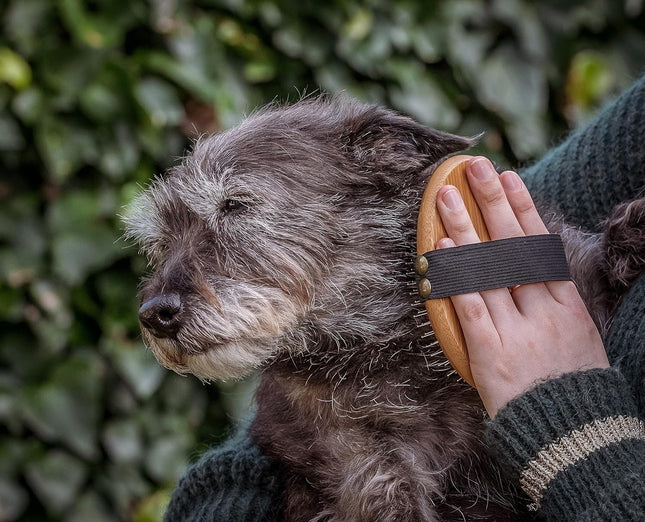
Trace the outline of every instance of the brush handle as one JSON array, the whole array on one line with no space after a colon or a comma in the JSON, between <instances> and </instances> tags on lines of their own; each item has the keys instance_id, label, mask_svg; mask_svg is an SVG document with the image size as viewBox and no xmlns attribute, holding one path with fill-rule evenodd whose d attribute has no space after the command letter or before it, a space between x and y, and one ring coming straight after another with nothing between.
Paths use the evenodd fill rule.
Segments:
<instances>
[{"instance_id":1,"label":"brush handle","mask_svg":"<svg viewBox=\"0 0 645 522\"><path fill-rule=\"evenodd\" d=\"M434 250L438 241L444 237L448 237L436 207L437 193L442 186L449 184L457 187L462 197L463 201L481 241L489 241L490 239L482 214L470 189L466 175L466 164L473 156L459 155L449 158L440 165L431 176L423 195L418 219L417 238L417 253L422 254ZM438 299L430 299L425 302L426 310L440 347L454 368L463 379L474 387L474 382L470 368L466 342L456 313L449 297Z\"/></svg>"}]
</instances>

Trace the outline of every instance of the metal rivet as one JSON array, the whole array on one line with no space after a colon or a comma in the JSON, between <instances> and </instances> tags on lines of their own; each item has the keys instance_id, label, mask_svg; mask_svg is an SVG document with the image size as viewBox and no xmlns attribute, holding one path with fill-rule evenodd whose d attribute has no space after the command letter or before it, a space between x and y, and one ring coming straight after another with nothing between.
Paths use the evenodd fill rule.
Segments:
<instances>
[{"instance_id":1,"label":"metal rivet","mask_svg":"<svg viewBox=\"0 0 645 522\"><path fill-rule=\"evenodd\" d=\"M415 260L415 269L417 273L417 274L422 276L425 275L428 269L428 262L424 255L419 255Z\"/></svg>"},{"instance_id":2,"label":"metal rivet","mask_svg":"<svg viewBox=\"0 0 645 522\"><path fill-rule=\"evenodd\" d=\"M425 299L429 297L431 292L431 284L429 280L425 278L424 278L419 281L418 285L419 291L420 296Z\"/></svg>"}]
</instances>

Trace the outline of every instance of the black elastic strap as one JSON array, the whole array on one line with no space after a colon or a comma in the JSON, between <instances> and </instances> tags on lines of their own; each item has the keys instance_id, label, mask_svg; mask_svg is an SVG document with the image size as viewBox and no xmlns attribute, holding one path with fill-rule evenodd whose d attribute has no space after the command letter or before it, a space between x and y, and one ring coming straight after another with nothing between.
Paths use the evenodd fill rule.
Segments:
<instances>
[{"instance_id":1,"label":"black elastic strap","mask_svg":"<svg viewBox=\"0 0 645 522\"><path fill-rule=\"evenodd\" d=\"M558 234L546 234L510 238L435 250L424 254L428 262L428 268L424 278L429 280L431 287L429 299L436 299L460 294L546 281L567 280L571 279L562 241Z\"/></svg>"}]
</instances>

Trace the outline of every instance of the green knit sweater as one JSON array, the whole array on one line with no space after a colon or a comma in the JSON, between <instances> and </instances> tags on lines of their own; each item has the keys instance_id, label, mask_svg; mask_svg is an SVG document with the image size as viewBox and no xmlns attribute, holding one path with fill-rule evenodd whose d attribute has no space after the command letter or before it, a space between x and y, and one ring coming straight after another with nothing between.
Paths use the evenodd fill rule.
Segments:
<instances>
[{"instance_id":1,"label":"green knit sweater","mask_svg":"<svg viewBox=\"0 0 645 522\"><path fill-rule=\"evenodd\" d=\"M572 373L541 384L510 403L487 425L486 439L499 458L510 479L518 481L527 496L530 507L539 511L545 519L558 521L643 520L645 515L645 286L645 273L622 300L605 343L612 368ZM532 194L560 209L570 221L592 231L617 203L642 195L645 186L645 82L644 76L588 125L571 135L567 140L522 174ZM265 521L277 519L283 481L279 465L261 453L242 429L239 434L220 447L211 450L190 468L175 490L165 517L165 522L232 521Z\"/></svg>"}]
</instances>

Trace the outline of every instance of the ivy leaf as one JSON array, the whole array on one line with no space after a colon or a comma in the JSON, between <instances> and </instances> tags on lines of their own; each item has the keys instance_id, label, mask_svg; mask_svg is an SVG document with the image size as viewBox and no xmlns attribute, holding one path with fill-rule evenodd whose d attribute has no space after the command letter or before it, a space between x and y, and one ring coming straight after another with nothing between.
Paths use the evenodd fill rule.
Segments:
<instances>
[{"instance_id":1,"label":"ivy leaf","mask_svg":"<svg viewBox=\"0 0 645 522\"><path fill-rule=\"evenodd\" d=\"M12 109L23 122L28 125L35 125L45 114L47 103L45 96L41 89L34 86L24 90L15 96L12 103Z\"/></svg>"},{"instance_id":2,"label":"ivy leaf","mask_svg":"<svg viewBox=\"0 0 645 522\"><path fill-rule=\"evenodd\" d=\"M452 130L456 129L461 119L460 115L448 97L441 89L433 77L419 66L412 65L408 63L398 63L393 61L391 68L393 75L399 80L400 86L391 89L390 94L393 105L398 109L408 114L422 123L439 128Z\"/></svg>"},{"instance_id":3,"label":"ivy leaf","mask_svg":"<svg viewBox=\"0 0 645 522\"><path fill-rule=\"evenodd\" d=\"M135 463L139 461L143 452L143 444L141 432L139 427L135 420L119 420L108 423L104 430L102 438L106 450L114 462Z\"/></svg>"},{"instance_id":4,"label":"ivy leaf","mask_svg":"<svg viewBox=\"0 0 645 522\"><path fill-rule=\"evenodd\" d=\"M10 49L5 47L0 47L0 83L4 82L10 85L15 89L20 90L30 86L32 79L32 73L29 64L19 55Z\"/></svg>"},{"instance_id":5,"label":"ivy leaf","mask_svg":"<svg viewBox=\"0 0 645 522\"><path fill-rule=\"evenodd\" d=\"M50 378L43 383L29 385L21 395L22 416L25 422L45 440L63 442L86 459L95 459L98 455L98 449L96 444L99 418L99 400L101 393L101 378L104 370L103 365L97 357L86 352L77 354L59 363L54 369Z\"/></svg>"},{"instance_id":6,"label":"ivy leaf","mask_svg":"<svg viewBox=\"0 0 645 522\"><path fill-rule=\"evenodd\" d=\"M136 98L145 111L149 119L153 126L160 127L171 126L180 124L184 117L184 110L175 90L169 83L152 77L141 79L135 90Z\"/></svg>"},{"instance_id":7,"label":"ivy leaf","mask_svg":"<svg viewBox=\"0 0 645 522\"><path fill-rule=\"evenodd\" d=\"M65 509L70 506L77 496L81 486L88 474L88 469L83 462L67 453L57 450L51 450L36 460L31 461L26 465L25 472L26 479L48 511L53 514L59 514Z\"/></svg>"},{"instance_id":8,"label":"ivy leaf","mask_svg":"<svg viewBox=\"0 0 645 522\"><path fill-rule=\"evenodd\" d=\"M54 119L48 119L36 130L36 142L52 180L58 183L64 182L81 167L87 163L92 163L98 156L98 148L91 132L71 122Z\"/></svg>"},{"instance_id":9,"label":"ivy leaf","mask_svg":"<svg viewBox=\"0 0 645 522\"><path fill-rule=\"evenodd\" d=\"M91 234L69 232L57 235L52 246L53 264L54 273L69 285L76 285L85 280L90 273L107 267L114 261L123 255L121 247L115 243L115 236L113 230L105 224L96 224L95 228Z\"/></svg>"},{"instance_id":10,"label":"ivy leaf","mask_svg":"<svg viewBox=\"0 0 645 522\"><path fill-rule=\"evenodd\" d=\"M25 142L20 129L13 118L4 115L0 115L0 151L6 151L19 150L24 148Z\"/></svg>"},{"instance_id":11,"label":"ivy leaf","mask_svg":"<svg viewBox=\"0 0 645 522\"><path fill-rule=\"evenodd\" d=\"M166 371L158 363L149 351L140 343L125 342L114 339L106 339L103 344L103 349L112 360L121 377L128 383L138 397L144 399L150 397L160 385Z\"/></svg>"},{"instance_id":12,"label":"ivy leaf","mask_svg":"<svg viewBox=\"0 0 645 522\"><path fill-rule=\"evenodd\" d=\"M162 520L168 506L170 500L171 492L167 490L163 490L154 493L151 495L143 499L137 507L133 516L132 522L156 522Z\"/></svg>"},{"instance_id":13,"label":"ivy leaf","mask_svg":"<svg viewBox=\"0 0 645 522\"><path fill-rule=\"evenodd\" d=\"M51 205L48 215L48 221L52 236L52 266L55 274L68 284L75 285L85 280L90 273L107 267L117 259L124 255L122 245L116 242L115 232L106 217L116 212L116 195L107 190L99 193L87 190L85 191L71 191Z\"/></svg>"},{"instance_id":14,"label":"ivy leaf","mask_svg":"<svg viewBox=\"0 0 645 522\"><path fill-rule=\"evenodd\" d=\"M97 492L86 492L75 501L73 506L66 515L66 522L113 522L115 518L114 514L103 497Z\"/></svg>"},{"instance_id":15,"label":"ivy leaf","mask_svg":"<svg viewBox=\"0 0 645 522\"><path fill-rule=\"evenodd\" d=\"M9 480L3 477L0 477L0 504L2 507L2 512L3 520L9 522L16 521L25 510L28 503L28 495L24 488L20 486L15 482Z\"/></svg>"}]
</instances>

